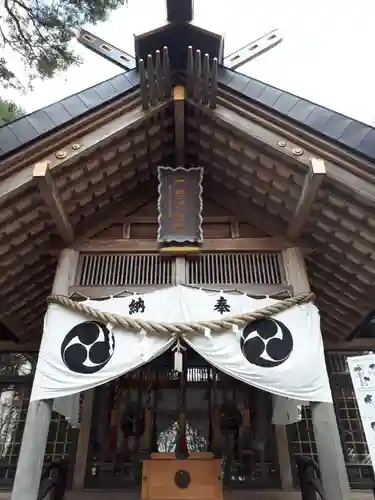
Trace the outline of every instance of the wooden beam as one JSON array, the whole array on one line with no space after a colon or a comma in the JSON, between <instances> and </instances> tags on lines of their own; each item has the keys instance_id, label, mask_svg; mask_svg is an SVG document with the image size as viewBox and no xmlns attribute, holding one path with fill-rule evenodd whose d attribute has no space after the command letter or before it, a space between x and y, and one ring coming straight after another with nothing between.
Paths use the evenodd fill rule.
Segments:
<instances>
[{"instance_id":1,"label":"wooden beam","mask_svg":"<svg viewBox=\"0 0 375 500\"><path fill-rule=\"evenodd\" d=\"M37 343L22 343L7 341L0 341L0 353L7 352L21 353L32 352L38 352L39 350L39 344Z\"/></svg>"},{"instance_id":2,"label":"wooden beam","mask_svg":"<svg viewBox=\"0 0 375 500\"><path fill-rule=\"evenodd\" d=\"M190 99L189 104L207 113L216 121L226 126L235 135L264 148L272 154L283 155L293 162L300 165L309 166L309 159L318 155L324 155L327 172L327 177L336 182L338 187L345 189L349 188L354 192L363 197L367 197L371 202L375 202L374 175L370 168L370 174L364 172L365 166L361 169L355 165L361 160L356 159L351 162L342 162L338 156L333 156L328 151L315 147L312 140L308 145L305 138L300 139L301 131L293 136L287 131L285 126L278 125L278 121L274 113L266 118L260 116L261 110L258 114L248 111L249 105L244 104L243 100L234 98L221 89L216 110L210 110Z\"/></svg>"},{"instance_id":3,"label":"wooden beam","mask_svg":"<svg viewBox=\"0 0 375 500\"><path fill-rule=\"evenodd\" d=\"M209 239L205 239L201 248L201 252L230 251L279 251L290 246L283 237L267 237L261 238ZM83 242L79 246L79 250L83 252L123 252L128 253L159 252L160 247L156 241L151 239L125 239L101 240L100 239Z\"/></svg>"},{"instance_id":4,"label":"wooden beam","mask_svg":"<svg viewBox=\"0 0 375 500\"><path fill-rule=\"evenodd\" d=\"M59 150L49 148L50 153L44 157L40 158L39 162L48 161L50 170L59 169L68 164L70 165L78 160L82 155L86 156L95 151L102 141L113 141L126 132L126 129L136 127L152 116L157 114L170 105L169 101L158 104L149 111L144 111L140 105L132 100L125 106L119 106L112 119L108 118L106 122L95 127L90 127L88 132L82 132L81 135L75 134L74 139L69 140L69 135L65 140L64 146ZM34 167L32 164L6 177L2 178L0 185L0 202L2 203L18 194L31 185L33 181L33 173ZM85 131L85 126L81 128Z\"/></svg>"},{"instance_id":5,"label":"wooden beam","mask_svg":"<svg viewBox=\"0 0 375 500\"><path fill-rule=\"evenodd\" d=\"M334 351L332 352L341 351L349 351L347 352L363 351L367 350L371 351L375 351L375 338L356 338L351 341L335 342L328 341L324 342L324 347L326 351Z\"/></svg>"},{"instance_id":6,"label":"wooden beam","mask_svg":"<svg viewBox=\"0 0 375 500\"><path fill-rule=\"evenodd\" d=\"M94 214L75 227L77 236L76 243L81 243L91 238L105 229L112 223L118 219L120 213L126 218L154 199L156 208L157 188L157 182L154 180L139 183L136 188L125 193L124 199L121 199L111 204L98 214Z\"/></svg>"},{"instance_id":7,"label":"wooden beam","mask_svg":"<svg viewBox=\"0 0 375 500\"><path fill-rule=\"evenodd\" d=\"M178 166L183 166L185 162L185 89L183 85L178 85L173 88L174 111L175 123L175 154L176 162Z\"/></svg>"},{"instance_id":8,"label":"wooden beam","mask_svg":"<svg viewBox=\"0 0 375 500\"><path fill-rule=\"evenodd\" d=\"M296 241L299 237L309 218L314 201L324 178L326 174L325 164L323 160L315 158L310 158L310 167L305 179L300 198L287 230L286 237L289 241Z\"/></svg>"},{"instance_id":9,"label":"wooden beam","mask_svg":"<svg viewBox=\"0 0 375 500\"><path fill-rule=\"evenodd\" d=\"M238 222L246 222L260 229L271 236L276 237L281 237L285 232L284 226L280 224L280 221L277 217L270 214L265 214L264 210L252 203L225 186L225 184L210 178L204 180L204 192L206 197L216 200L217 203L224 208L230 211L239 218Z\"/></svg>"},{"instance_id":10,"label":"wooden beam","mask_svg":"<svg viewBox=\"0 0 375 500\"><path fill-rule=\"evenodd\" d=\"M74 490L79 491L83 491L87 464L87 456L89 447L91 431L91 423L93 408L95 389L88 389L83 394L83 401L81 419L79 434L76 453L72 485Z\"/></svg>"},{"instance_id":11,"label":"wooden beam","mask_svg":"<svg viewBox=\"0 0 375 500\"><path fill-rule=\"evenodd\" d=\"M52 177L48 161L43 161L36 164L34 168L33 177L36 181L41 195L48 209L50 215L56 227L59 234L66 245L72 245L74 241L74 230L65 211L56 186Z\"/></svg>"},{"instance_id":12,"label":"wooden beam","mask_svg":"<svg viewBox=\"0 0 375 500\"><path fill-rule=\"evenodd\" d=\"M169 283L164 285L142 285L102 286L78 286L70 287L69 292L70 295L75 294L78 299L84 297L89 297L94 299L113 296L123 293L125 290L132 293L149 293L158 290L165 289L171 286ZM263 285L253 284L218 285L212 284L199 283L193 285L199 287L218 291L235 289L240 292L255 296L276 296L280 299L290 297L293 288L284 284Z\"/></svg>"}]
</instances>

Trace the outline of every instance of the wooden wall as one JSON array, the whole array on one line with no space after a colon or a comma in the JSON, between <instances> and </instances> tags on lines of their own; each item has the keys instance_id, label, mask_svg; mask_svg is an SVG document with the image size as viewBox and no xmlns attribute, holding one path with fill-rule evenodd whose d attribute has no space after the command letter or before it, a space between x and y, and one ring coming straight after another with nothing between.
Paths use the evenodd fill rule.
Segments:
<instances>
[{"instance_id":1,"label":"wooden wall","mask_svg":"<svg viewBox=\"0 0 375 500\"><path fill-rule=\"evenodd\" d=\"M117 218L104 230L95 235L92 239L156 239L157 233L157 199L155 196L155 200L145 205L130 216L122 216L120 212ZM209 199L203 198L203 224L204 238L212 239L219 238L254 238L267 236L265 233L247 223L240 220L230 212Z\"/></svg>"}]
</instances>

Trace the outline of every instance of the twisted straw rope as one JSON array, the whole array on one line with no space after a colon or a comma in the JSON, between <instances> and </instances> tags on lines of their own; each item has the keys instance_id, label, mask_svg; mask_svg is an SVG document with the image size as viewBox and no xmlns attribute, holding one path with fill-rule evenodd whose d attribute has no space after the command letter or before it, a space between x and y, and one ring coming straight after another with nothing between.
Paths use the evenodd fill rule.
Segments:
<instances>
[{"instance_id":1,"label":"twisted straw rope","mask_svg":"<svg viewBox=\"0 0 375 500\"><path fill-rule=\"evenodd\" d=\"M48 304L57 304L69 309L82 313L98 321L122 327L127 330L144 331L151 334L180 335L203 333L208 329L213 332L219 332L231 329L235 325L239 327L258 320L270 317L275 314L282 312L294 306L309 302L314 299L314 293L305 293L291 297L268 306L259 310L223 319L207 321L202 321L194 323L160 323L127 317L97 310L80 302L74 301L65 296L59 295L52 295L47 298Z\"/></svg>"}]
</instances>

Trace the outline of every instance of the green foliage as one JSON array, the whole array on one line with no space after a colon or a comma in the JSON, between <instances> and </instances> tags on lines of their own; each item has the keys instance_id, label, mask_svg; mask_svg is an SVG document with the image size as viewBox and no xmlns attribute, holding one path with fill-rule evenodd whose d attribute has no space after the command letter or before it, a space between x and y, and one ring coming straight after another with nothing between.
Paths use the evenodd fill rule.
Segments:
<instances>
[{"instance_id":1,"label":"green foliage","mask_svg":"<svg viewBox=\"0 0 375 500\"><path fill-rule=\"evenodd\" d=\"M81 62L70 46L70 41L81 26L87 24L94 24L105 21L111 12L124 4L128 0L2 0L0 10L0 48L7 48L19 55L23 62L29 85L35 77L50 78L57 72L66 70L70 66ZM13 70L6 58L0 56L0 87L7 87L22 88L21 80Z\"/></svg>"},{"instance_id":2,"label":"green foliage","mask_svg":"<svg viewBox=\"0 0 375 500\"><path fill-rule=\"evenodd\" d=\"M0 125L10 122L24 115L25 111L21 107L17 106L14 102L0 99Z\"/></svg>"}]
</instances>

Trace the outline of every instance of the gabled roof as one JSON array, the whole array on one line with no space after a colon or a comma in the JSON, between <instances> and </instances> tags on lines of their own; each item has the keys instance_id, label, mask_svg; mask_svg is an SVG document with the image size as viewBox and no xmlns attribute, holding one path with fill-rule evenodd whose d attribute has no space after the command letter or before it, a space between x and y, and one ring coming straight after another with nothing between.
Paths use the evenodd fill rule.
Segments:
<instances>
[{"instance_id":1,"label":"gabled roof","mask_svg":"<svg viewBox=\"0 0 375 500\"><path fill-rule=\"evenodd\" d=\"M375 128L336 112L306 100L250 77L223 67L219 67L219 84L258 104L303 127L354 152L371 160L375 160ZM135 69L123 73L59 101L44 108L0 127L0 159L14 153L21 148L57 130L62 126L66 125L95 111L135 88L139 85L139 73Z\"/></svg>"},{"instance_id":2,"label":"gabled roof","mask_svg":"<svg viewBox=\"0 0 375 500\"><path fill-rule=\"evenodd\" d=\"M0 159L16 152L23 147L32 143L56 131L62 127L97 110L135 88L139 85L139 73L135 70L130 70L84 90L63 99L46 107L31 113L16 120L0 127Z\"/></svg>"},{"instance_id":3,"label":"gabled roof","mask_svg":"<svg viewBox=\"0 0 375 500\"><path fill-rule=\"evenodd\" d=\"M206 87L207 79L197 76L193 93L189 92L189 71L187 77L185 101L183 92L172 97L160 84L148 84L134 69L0 128L0 146L3 150L3 167L0 171L0 320L25 339L39 339L46 297L50 291L56 264L55 251L64 246L72 245L98 222L105 223L127 203L127 213L131 213L155 195L155 187L151 182L158 164L176 164L179 144L184 148L185 163L203 165L205 169L204 190L210 199L221 200L232 213L271 236L287 236L292 243L310 249L307 258L309 275L322 315L323 332L327 339L343 340L373 308L375 268L375 172L370 148L374 130L370 127L238 73L220 67L217 86ZM14 317L18 320L20 326L10 327Z\"/></svg>"},{"instance_id":4,"label":"gabled roof","mask_svg":"<svg viewBox=\"0 0 375 500\"><path fill-rule=\"evenodd\" d=\"M310 130L338 143L343 146L371 159L375 159L375 128L336 112L272 86L245 75L221 67L219 71L219 79L220 83L237 92L246 98L250 99L261 105Z\"/></svg>"}]
</instances>

